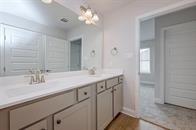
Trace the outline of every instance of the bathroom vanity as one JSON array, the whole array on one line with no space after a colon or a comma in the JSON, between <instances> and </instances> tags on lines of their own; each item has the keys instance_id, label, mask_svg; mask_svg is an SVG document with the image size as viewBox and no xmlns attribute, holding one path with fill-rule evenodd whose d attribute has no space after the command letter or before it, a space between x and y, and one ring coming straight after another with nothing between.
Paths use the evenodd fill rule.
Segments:
<instances>
[{"instance_id":1,"label":"bathroom vanity","mask_svg":"<svg viewBox=\"0 0 196 130\"><path fill-rule=\"evenodd\" d=\"M113 70L111 72L95 73L96 72L104 70L102 61L103 53L103 32L102 21L96 23L96 26L86 24L78 20L78 14L63 5L59 2L53 0L51 4L46 4L41 0L9 0L9 2L3 2L1 6L6 8L0 9L0 98L0 130L102 130L107 127L110 123L122 109L122 71L117 72Z\"/></svg>"},{"instance_id":2,"label":"bathroom vanity","mask_svg":"<svg viewBox=\"0 0 196 130\"><path fill-rule=\"evenodd\" d=\"M1 96L0 109L0 130L104 130L109 124L118 114L122 109L122 86L123 78L122 74L103 74L99 76L91 76L87 75L67 77L59 79L46 83L38 85L33 85L25 86L30 88L34 91L30 92L26 91L26 94L21 95L20 87L0 91L2 95L3 92L5 97ZM15 90L18 89L19 93ZM40 91L36 91L37 88ZM34 90L32 88L35 87Z\"/></svg>"}]
</instances>

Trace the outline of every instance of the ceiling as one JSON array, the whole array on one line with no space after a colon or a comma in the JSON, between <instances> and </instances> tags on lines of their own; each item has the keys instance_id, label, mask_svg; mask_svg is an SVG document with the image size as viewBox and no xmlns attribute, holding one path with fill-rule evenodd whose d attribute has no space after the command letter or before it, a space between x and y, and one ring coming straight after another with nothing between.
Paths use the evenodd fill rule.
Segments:
<instances>
[{"instance_id":1,"label":"ceiling","mask_svg":"<svg viewBox=\"0 0 196 130\"><path fill-rule=\"evenodd\" d=\"M39 0L0 0L0 12L8 13L16 16L21 17L28 20L33 21L37 23L52 27L60 28L65 30L66 32L66 29L69 29L75 26L78 26L83 23L78 20L78 15L69 9L68 9L61 5L56 2L54 2L50 4L45 4L43 3ZM69 20L67 23L64 23L60 21L61 18L65 18Z\"/></svg>"},{"instance_id":2,"label":"ceiling","mask_svg":"<svg viewBox=\"0 0 196 130\"><path fill-rule=\"evenodd\" d=\"M92 6L92 8L103 14L110 11L115 10L116 10L121 7L134 0L86 0L83 2L85 2L91 6Z\"/></svg>"},{"instance_id":3,"label":"ceiling","mask_svg":"<svg viewBox=\"0 0 196 130\"><path fill-rule=\"evenodd\" d=\"M55 0L50 4L45 4L39 0L0 0L0 12L8 13L13 15L27 19L47 26L59 28L64 29L65 31L75 26L78 26L85 23L79 21L78 19L78 15L80 12L80 5L87 5L91 6L92 9L103 15L105 13L114 10L116 10L121 7L134 0ZM68 23L64 23L60 21L61 18L65 18L69 20L69 22Z\"/></svg>"}]
</instances>

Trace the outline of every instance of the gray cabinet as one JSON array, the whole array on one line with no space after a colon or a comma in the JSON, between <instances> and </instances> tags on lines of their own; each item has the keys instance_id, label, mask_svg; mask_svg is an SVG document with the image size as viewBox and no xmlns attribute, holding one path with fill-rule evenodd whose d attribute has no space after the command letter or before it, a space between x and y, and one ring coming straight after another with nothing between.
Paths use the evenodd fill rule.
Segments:
<instances>
[{"instance_id":1,"label":"gray cabinet","mask_svg":"<svg viewBox=\"0 0 196 130\"><path fill-rule=\"evenodd\" d=\"M112 88L109 89L97 95L97 129L100 130L104 130L105 127L112 121L113 117L113 105L112 101L113 102L112 98L113 92Z\"/></svg>"},{"instance_id":2,"label":"gray cabinet","mask_svg":"<svg viewBox=\"0 0 196 130\"><path fill-rule=\"evenodd\" d=\"M110 88L98 94L97 95L97 130L104 130L109 124L113 119L115 117L121 112L122 108L122 100L123 96L122 91L122 77L121 80L118 80L118 78L112 78L114 79L107 80L106 83L106 88Z\"/></svg>"},{"instance_id":3,"label":"gray cabinet","mask_svg":"<svg viewBox=\"0 0 196 130\"><path fill-rule=\"evenodd\" d=\"M41 121L23 130L47 130L47 120L42 120L44 121Z\"/></svg>"},{"instance_id":4,"label":"gray cabinet","mask_svg":"<svg viewBox=\"0 0 196 130\"><path fill-rule=\"evenodd\" d=\"M91 127L91 104L90 99L88 99L69 108L61 112L54 115L54 130L92 130Z\"/></svg>"},{"instance_id":5,"label":"gray cabinet","mask_svg":"<svg viewBox=\"0 0 196 130\"><path fill-rule=\"evenodd\" d=\"M121 112L122 108L122 96L123 98L122 91L122 84L117 84L119 85L114 86L113 93L113 105L114 109L112 110L114 110L113 115L114 113L114 117L117 116L118 113Z\"/></svg>"}]
</instances>

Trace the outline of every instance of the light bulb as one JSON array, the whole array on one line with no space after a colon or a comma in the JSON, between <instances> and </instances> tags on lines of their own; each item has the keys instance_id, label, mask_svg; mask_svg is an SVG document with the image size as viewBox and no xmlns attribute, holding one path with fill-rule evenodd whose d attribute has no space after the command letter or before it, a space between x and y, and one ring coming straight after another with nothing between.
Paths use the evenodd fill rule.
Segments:
<instances>
[{"instance_id":1,"label":"light bulb","mask_svg":"<svg viewBox=\"0 0 196 130\"><path fill-rule=\"evenodd\" d=\"M92 17L92 13L90 8L88 8L85 13L85 16L88 17Z\"/></svg>"},{"instance_id":2,"label":"light bulb","mask_svg":"<svg viewBox=\"0 0 196 130\"><path fill-rule=\"evenodd\" d=\"M85 22L88 26L89 24L90 26L91 22L90 20L86 20Z\"/></svg>"},{"instance_id":3,"label":"light bulb","mask_svg":"<svg viewBox=\"0 0 196 130\"><path fill-rule=\"evenodd\" d=\"M53 3L51 2L54 0L40 0L43 2L47 4Z\"/></svg>"},{"instance_id":4,"label":"light bulb","mask_svg":"<svg viewBox=\"0 0 196 130\"><path fill-rule=\"evenodd\" d=\"M77 18L81 21L84 21L85 19L85 17L81 15L82 16L80 16Z\"/></svg>"},{"instance_id":5,"label":"light bulb","mask_svg":"<svg viewBox=\"0 0 196 130\"><path fill-rule=\"evenodd\" d=\"M91 19L96 22L99 21L99 18L97 14L94 14L93 18Z\"/></svg>"}]
</instances>

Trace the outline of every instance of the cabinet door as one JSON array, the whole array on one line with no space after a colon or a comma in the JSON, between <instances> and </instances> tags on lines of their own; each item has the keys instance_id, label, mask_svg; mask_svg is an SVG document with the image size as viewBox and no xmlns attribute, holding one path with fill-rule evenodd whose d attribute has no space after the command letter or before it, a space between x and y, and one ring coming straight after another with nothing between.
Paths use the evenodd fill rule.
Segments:
<instances>
[{"instance_id":1,"label":"cabinet door","mask_svg":"<svg viewBox=\"0 0 196 130\"><path fill-rule=\"evenodd\" d=\"M114 86L113 93L114 91L113 96L113 101L114 99L113 103L114 102L113 106L114 104L114 118L120 111L121 113L122 107L122 84L117 84L119 85Z\"/></svg>"},{"instance_id":2,"label":"cabinet door","mask_svg":"<svg viewBox=\"0 0 196 130\"><path fill-rule=\"evenodd\" d=\"M44 121L41 121L23 130L47 130L47 120L42 120Z\"/></svg>"},{"instance_id":3,"label":"cabinet door","mask_svg":"<svg viewBox=\"0 0 196 130\"><path fill-rule=\"evenodd\" d=\"M112 121L113 117L113 111L112 96L112 89L113 88L109 89L97 95L97 129L100 130L104 130L105 127Z\"/></svg>"},{"instance_id":4,"label":"cabinet door","mask_svg":"<svg viewBox=\"0 0 196 130\"><path fill-rule=\"evenodd\" d=\"M91 106L90 99L88 99L67 109L59 113L54 116L54 130L91 130Z\"/></svg>"}]
</instances>

